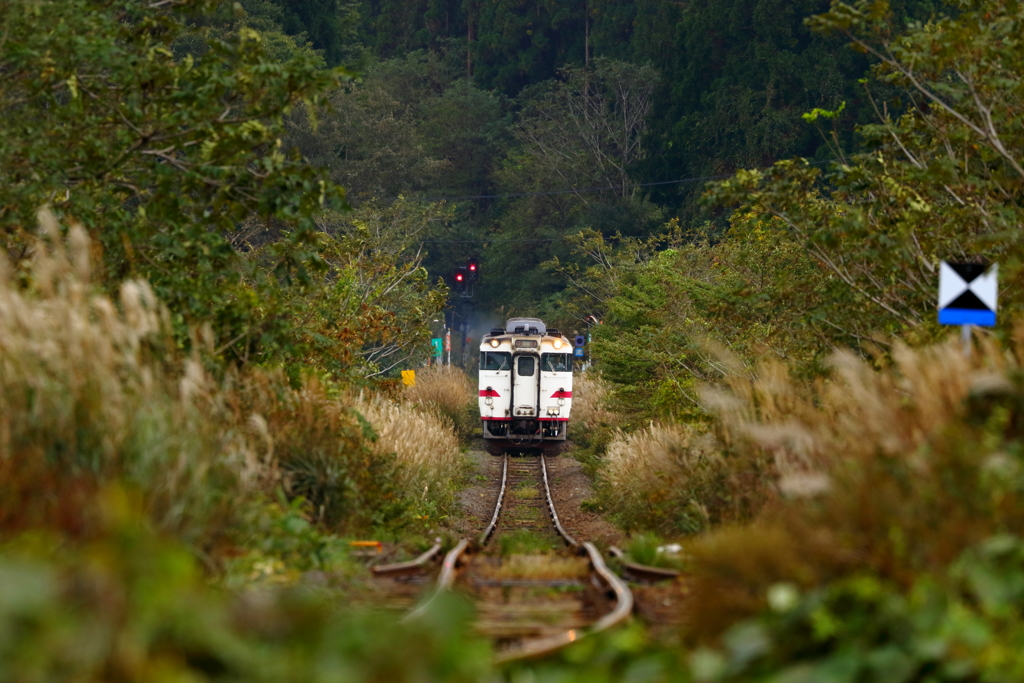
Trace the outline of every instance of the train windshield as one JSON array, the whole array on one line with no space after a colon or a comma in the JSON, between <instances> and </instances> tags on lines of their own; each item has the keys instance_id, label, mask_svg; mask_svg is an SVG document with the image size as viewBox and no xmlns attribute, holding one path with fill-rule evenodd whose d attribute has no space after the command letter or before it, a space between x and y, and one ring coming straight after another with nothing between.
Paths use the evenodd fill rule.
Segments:
<instances>
[{"instance_id":1,"label":"train windshield","mask_svg":"<svg viewBox=\"0 0 1024 683\"><path fill-rule=\"evenodd\" d=\"M511 354L507 352L481 352L480 365L480 370L497 371L509 371L511 368Z\"/></svg>"},{"instance_id":2,"label":"train windshield","mask_svg":"<svg viewBox=\"0 0 1024 683\"><path fill-rule=\"evenodd\" d=\"M569 354L542 354L542 371L547 372L571 372L572 364L572 356Z\"/></svg>"}]
</instances>

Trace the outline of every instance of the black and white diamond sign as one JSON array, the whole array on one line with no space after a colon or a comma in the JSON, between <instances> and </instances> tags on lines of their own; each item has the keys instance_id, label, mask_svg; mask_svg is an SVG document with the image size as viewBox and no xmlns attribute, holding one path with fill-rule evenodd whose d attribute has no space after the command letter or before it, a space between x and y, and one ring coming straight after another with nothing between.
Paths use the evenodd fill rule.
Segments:
<instances>
[{"instance_id":1,"label":"black and white diamond sign","mask_svg":"<svg viewBox=\"0 0 1024 683\"><path fill-rule=\"evenodd\" d=\"M940 265L940 275L938 305L938 320L940 324L955 325L973 325L991 327L996 323L998 265L951 263L943 261Z\"/></svg>"}]
</instances>

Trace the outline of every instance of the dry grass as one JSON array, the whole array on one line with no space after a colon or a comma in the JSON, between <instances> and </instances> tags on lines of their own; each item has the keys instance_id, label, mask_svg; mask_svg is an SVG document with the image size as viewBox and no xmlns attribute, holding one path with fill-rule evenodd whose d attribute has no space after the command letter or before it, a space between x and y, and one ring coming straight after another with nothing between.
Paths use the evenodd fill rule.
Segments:
<instances>
[{"instance_id":1,"label":"dry grass","mask_svg":"<svg viewBox=\"0 0 1024 683\"><path fill-rule=\"evenodd\" d=\"M494 579L523 579L548 580L569 579L588 576L588 564L585 558L548 555L532 555L514 554L504 558L500 565L481 564L475 571L483 577Z\"/></svg>"},{"instance_id":2,"label":"dry grass","mask_svg":"<svg viewBox=\"0 0 1024 683\"><path fill-rule=\"evenodd\" d=\"M998 533L1024 533L1024 375L1017 359L1024 357L1024 324L1017 329L1015 354L1004 351L989 337L978 338L973 357L966 358L958 339L920 350L896 345L891 366L881 370L847 352L834 356L832 377L812 384L796 379L780 363L745 369L735 364L722 386L705 390L704 401L717 417L715 439L684 425L656 424L632 434L616 433L607 447L603 469L602 500L628 528L655 529L668 536L712 528L685 544L694 575L692 597L685 608L688 633L695 640L714 639L732 624L765 608L768 589L782 581L808 590L852 574L866 573L897 585L910 586L920 574L938 575L974 543Z\"/></svg>"},{"instance_id":3,"label":"dry grass","mask_svg":"<svg viewBox=\"0 0 1024 683\"><path fill-rule=\"evenodd\" d=\"M956 341L918 350L896 347L893 366L880 372L847 353L836 355L832 380L810 387L793 380L783 368L774 365L728 379L731 391L709 391L708 400L720 416L722 441L735 468L759 461L768 465L763 476L749 485L770 501L751 524L718 530L689 544L697 581L688 611L691 635L712 638L728 625L763 608L768 588L781 580L809 588L852 573L865 572L908 587L919 574L940 572L971 545L998 532L1024 532L1024 385L1017 361L985 339L969 360Z\"/></svg>"},{"instance_id":4,"label":"dry grass","mask_svg":"<svg viewBox=\"0 0 1024 683\"><path fill-rule=\"evenodd\" d=\"M784 365L773 363L758 368L753 374L737 374L728 378L729 391L709 390L704 393L705 403L718 415L727 447L760 448L770 455L779 476L780 490L799 495L809 477L820 482L810 486L811 493L825 483L824 476L838 463L884 455L901 458L918 450L944 426L964 413L964 401L974 386L1004 383L1008 359L991 344L985 344L973 364L955 342L914 351L900 344L895 348L893 368L879 373L848 351L833 356L834 379L812 387L793 381Z\"/></svg>"},{"instance_id":5,"label":"dry grass","mask_svg":"<svg viewBox=\"0 0 1024 683\"><path fill-rule=\"evenodd\" d=\"M676 424L653 425L630 435L617 431L607 448L602 476L603 500L626 529L651 529L671 533L696 533L721 520L730 501L725 496L729 473L713 439L708 435L699 433L689 426Z\"/></svg>"},{"instance_id":6,"label":"dry grass","mask_svg":"<svg viewBox=\"0 0 1024 683\"><path fill-rule=\"evenodd\" d=\"M259 509L282 487L292 496L306 497L314 516L334 529L357 529L401 519L408 510L423 503L425 485L450 489L458 453L454 435L437 417L368 400L361 406L374 419L382 438L375 444L370 427L347 403L330 397L327 389L312 377L294 391L282 374L251 369L243 375L229 371L217 381L205 370L199 353L214 346L209 329L193 331L194 357L182 357L172 336L167 313L144 281L125 281L116 302L90 284L90 244L82 228L70 227L65 245L54 217L45 211L40 216L44 238L35 249L27 286L13 282L9 265L0 256L0 535L43 526L70 536L89 535L96 526L97 495L111 481L121 482L139 493L153 526L206 550L231 541L248 506Z\"/></svg>"},{"instance_id":7,"label":"dry grass","mask_svg":"<svg viewBox=\"0 0 1024 683\"><path fill-rule=\"evenodd\" d=\"M590 371L575 375L573 379L573 394L570 429L572 435L576 438L584 438L619 422L618 416L607 408L608 390L607 386L596 372Z\"/></svg>"},{"instance_id":8,"label":"dry grass","mask_svg":"<svg viewBox=\"0 0 1024 683\"><path fill-rule=\"evenodd\" d=\"M477 388L468 375L461 369L451 366L435 366L417 371L415 386L405 388L403 399L448 421L464 439L476 432L479 427L479 417L476 411Z\"/></svg>"},{"instance_id":9,"label":"dry grass","mask_svg":"<svg viewBox=\"0 0 1024 683\"><path fill-rule=\"evenodd\" d=\"M378 438L371 448L380 455L394 453L402 467L398 475L403 488L417 491L422 490L422 495L427 496L431 488L445 490L461 474L464 463L457 436L447 421L439 417L436 413L415 408L412 404L395 402L378 396L370 398L361 398L355 402L355 409L373 426Z\"/></svg>"},{"instance_id":10,"label":"dry grass","mask_svg":"<svg viewBox=\"0 0 1024 683\"><path fill-rule=\"evenodd\" d=\"M28 291L12 282L8 265L0 256L0 528L10 531L38 525L55 526L71 534L87 533L94 510L89 503L103 480L117 476L142 490L151 517L158 528L192 538L207 534L230 503L215 482L231 479L237 487L256 483L257 475L250 467L255 461L243 435L222 429L210 418L221 413L214 386L197 361L180 358L169 335L168 316L144 281L125 281L116 303L90 285L89 242L82 227L72 226L65 247L53 215L44 211L39 216L45 241L34 250Z\"/></svg>"},{"instance_id":11,"label":"dry grass","mask_svg":"<svg viewBox=\"0 0 1024 683\"><path fill-rule=\"evenodd\" d=\"M376 453L372 445L372 431L349 405L329 396L326 388L314 377L306 379L298 390L289 390L283 374L252 371L232 392L241 400L234 418L239 421L246 415L252 428L265 442L268 455L264 458L264 466L279 473L280 479L290 497L303 496L311 505L314 518L333 530L351 531L394 520L403 514L402 506L394 505L403 499L396 472L400 469L394 455Z\"/></svg>"}]
</instances>

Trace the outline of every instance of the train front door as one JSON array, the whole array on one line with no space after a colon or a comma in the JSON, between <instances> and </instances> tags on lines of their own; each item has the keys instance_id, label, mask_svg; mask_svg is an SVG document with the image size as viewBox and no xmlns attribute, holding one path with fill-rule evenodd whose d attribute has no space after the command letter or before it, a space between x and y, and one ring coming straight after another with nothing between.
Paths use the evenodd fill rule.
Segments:
<instances>
[{"instance_id":1,"label":"train front door","mask_svg":"<svg viewBox=\"0 0 1024 683\"><path fill-rule=\"evenodd\" d=\"M533 417L537 416L538 396L538 386L539 370L536 357L524 355L516 358L513 395L514 399L513 415L523 417Z\"/></svg>"}]
</instances>

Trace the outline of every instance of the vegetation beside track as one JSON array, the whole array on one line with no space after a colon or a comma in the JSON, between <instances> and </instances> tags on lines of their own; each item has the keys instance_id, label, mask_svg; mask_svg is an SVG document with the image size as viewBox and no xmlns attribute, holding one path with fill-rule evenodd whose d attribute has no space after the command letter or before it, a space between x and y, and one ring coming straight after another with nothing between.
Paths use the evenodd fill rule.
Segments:
<instances>
[{"instance_id":1,"label":"vegetation beside track","mask_svg":"<svg viewBox=\"0 0 1024 683\"><path fill-rule=\"evenodd\" d=\"M13 1L3 5L0 227L5 257L0 278L0 680L486 680L497 677L486 645L468 635L469 613L458 601L443 603L418 627L348 608L352 585L361 579L347 542L361 536L423 538L450 513L461 468L458 437L469 433L472 390L458 375L427 374L411 392L381 377L426 359L430 323L445 299L422 266L443 270L451 254L424 256L420 240L486 241L484 295L529 304L556 324L597 316L589 351L601 376L580 378L574 414L578 455L600 482L593 508L609 511L627 527L683 542L689 594L678 634L655 642L639 626L585 641L548 662L513 667L510 677L557 680L1020 680L1024 674L1024 461L1021 299L1022 10L1019 2L913 3L928 24L907 23L879 0L842 4L808 22L873 55L876 65L859 100L844 111L836 89L804 117L826 135L816 162L787 161L710 186L708 204L732 211L729 227L664 219L681 204L659 204L633 186L626 157L611 177L601 170L609 146L587 147L579 106L609 122L615 86L633 86L634 123L619 140L638 151L658 76L650 67L595 59L509 103L464 81L444 50L376 64L361 85L275 24L281 2ZM969 362L933 320L936 261L976 257L1001 262L1000 326L976 337ZM492 198L496 189L516 195L471 209L398 196L408 188ZM692 30L712 15L729 15L746 35L748 13L709 1L678 22ZM699 103L735 123L730 86ZM856 155L844 113L855 107L878 118L860 129ZM571 191L608 185L625 191L606 202ZM352 212L332 178L361 183ZM507 249L506 239L549 244L553 250ZM764 90L768 123L777 80ZM688 164L717 175L716 160ZM548 147L572 151L566 161L544 152ZM668 152L680 132L656 141ZM681 118L663 125L698 130Z\"/></svg>"},{"instance_id":2,"label":"vegetation beside track","mask_svg":"<svg viewBox=\"0 0 1024 683\"><path fill-rule=\"evenodd\" d=\"M415 402L401 395L355 396L312 375L295 385L281 373L210 366L204 329L193 330L193 350L187 355L176 346L167 311L144 280L126 281L116 302L91 283L90 240L76 225L65 242L52 215L41 213L43 238L34 249L29 288L19 287L8 264L0 257L0 539L4 585L0 592L0 680L38 680L72 673L76 679L175 680L279 680L282 670L311 681L314 669L333 666L368 677L393 673L396 680L439 667L475 681L488 652L485 645L466 643L466 656L440 652L451 642L463 642L467 620L457 608L443 609L423 631L339 608L366 571L354 561L348 539L410 537L434 533L454 504L453 494L464 473L463 455L453 426L420 398ZM366 627L418 640L424 660L393 663L372 654L379 641L365 641ZM432 381L453 382L448 372L420 378L426 393ZM335 661L346 648L361 661ZM464 391L449 400L466 402L472 393ZM307 674L290 668L298 656Z\"/></svg>"},{"instance_id":3,"label":"vegetation beside track","mask_svg":"<svg viewBox=\"0 0 1024 683\"><path fill-rule=\"evenodd\" d=\"M873 151L848 156L828 171L795 159L709 185L706 200L735 209L729 230L716 238L692 228L662 250L636 240L615 246L593 235L580 247L595 258L594 269L573 273L605 314L591 347L611 418L585 436L579 453L600 481L594 507L607 511L625 527L682 543L689 592L680 635L693 675L702 680L1014 680L1024 673L1022 575L1024 436L1022 424L1021 207L1021 44L1013 38L1024 19L1020 3L965 3L949 16L894 32L886 2L860 2L851 7L840 3L808 23L841 34L880 61L865 86L896 85L914 105L898 116L880 105L878 122L858 129ZM969 351L936 322L937 261L982 258L1000 263L999 326L974 332ZM817 110L805 118L827 127L841 112Z\"/></svg>"}]
</instances>

